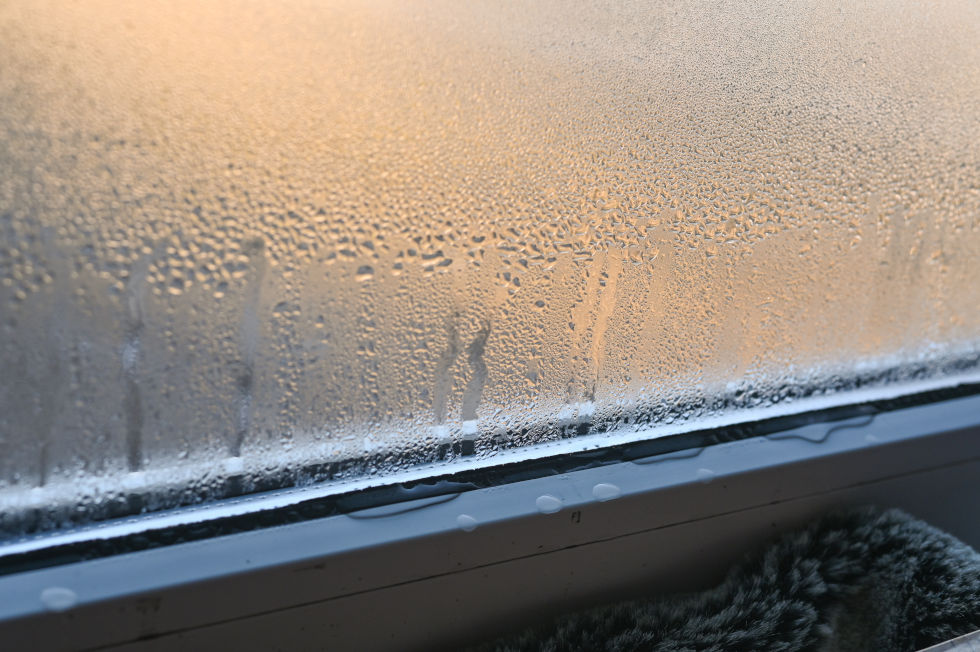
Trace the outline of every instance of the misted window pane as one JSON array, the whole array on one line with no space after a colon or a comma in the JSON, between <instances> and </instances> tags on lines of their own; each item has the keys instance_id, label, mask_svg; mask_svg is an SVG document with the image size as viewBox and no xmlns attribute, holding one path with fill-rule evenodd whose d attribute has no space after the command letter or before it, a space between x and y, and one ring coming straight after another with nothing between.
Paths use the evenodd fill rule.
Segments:
<instances>
[{"instance_id":1,"label":"misted window pane","mask_svg":"<svg viewBox=\"0 0 980 652\"><path fill-rule=\"evenodd\" d=\"M856 386L895 386L976 372L980 338L980 10L973 0L942 2L512 2L31 2L0 6L0 511L8 532L97 517L100 506L144 491L147 509L214 497L230 475L247 491L272 473L294 472L296 481L374 477L463 457L488 464L547 441L646 436L830 396L845 397Z\"/></svg>"}]
</instances>

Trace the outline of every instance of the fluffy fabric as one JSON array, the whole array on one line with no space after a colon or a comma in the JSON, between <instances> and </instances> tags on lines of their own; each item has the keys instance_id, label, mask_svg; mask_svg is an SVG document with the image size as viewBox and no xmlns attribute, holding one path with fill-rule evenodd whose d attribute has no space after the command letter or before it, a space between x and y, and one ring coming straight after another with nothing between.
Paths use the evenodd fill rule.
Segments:
<instances>
[{"instance_id":1,"label":"fluffy fabric","mask_svg":"<svg viewBox=\"0 0 980 652\"><path fill-rule=\"evenodd\" d=\"M562 617L549 624L475 649L486 652L633 651L810 651L821 652L918 650L980 628L980 554L958 540L897 510L882 511L866 507L826 516L804 530L787 535L731 570L721 586L699 594L627 602Z\"/></svg>"}]
</instances>

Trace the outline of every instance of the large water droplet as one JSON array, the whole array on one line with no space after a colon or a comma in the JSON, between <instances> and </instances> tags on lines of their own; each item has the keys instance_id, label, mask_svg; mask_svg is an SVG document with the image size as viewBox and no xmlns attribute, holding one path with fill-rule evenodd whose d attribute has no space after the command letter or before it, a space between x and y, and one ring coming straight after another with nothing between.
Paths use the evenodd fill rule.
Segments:
<instances>
[{"instance_id":1,"label":"large water droplet","mask_svg":"<svg viewBox=\"0 0 980 652\"><path fill-rule=\"evenodd\" d=\"M536 506L539 511L545 514L551 514L560 511L562 507L562 501L558 498L550 494L546 494L536 498Z\"/></svg>"},{"instance_id":2,"label":"large water droplet","mask_svg":"<svg viewBox=\"0 0 980 652\"><path fill-rule=\"evenodd\" d=\"M478 521L473 517L467 514L460 514L456 520L458 527L466 532L470 532L476 529L478 525Z\"/></svg>"},{"instance_id":3,"label":"large water droplet","mask_svg":"<svg viewBox=\"0 0 980 652\"><path fill-rule=\"evenodd\" d=\"M620 488L614 484L606 483L598 483L593 488L593 496L601 502L612 500L620 496L621 492Z\"/></svg>"},{"instance_id":4,"label":"large water droplet","mask_svg":"<svg viewBox=\"0 0 980 652\"><path fill-rule=\"evenodd\" d=\"M40 597L41 601L48 610L58 612L67 610L71 608L76 604L78 599L77 595L73 590L63 587L49 587L42 591Z\"/></svg>"}]
</instances>

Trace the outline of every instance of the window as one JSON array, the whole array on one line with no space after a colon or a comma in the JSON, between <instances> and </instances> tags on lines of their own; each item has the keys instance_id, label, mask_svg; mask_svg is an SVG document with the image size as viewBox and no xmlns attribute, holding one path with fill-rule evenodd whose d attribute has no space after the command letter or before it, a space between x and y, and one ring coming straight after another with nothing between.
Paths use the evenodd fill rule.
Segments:
<instances>
[{"instance_id":1,"label":"window","mask_svg":"<svg viewBox=\"0 0 980 652\"><path fill-rule=\"evenodd\" d=\"M853 500L903 507L975 544L980 538L976 478L980 476L980 82L979 13L971 2L769 3L708 2L449 3L438 0L273 0L146 3L0 2L0 640L16 647L192 649L311 647L427 649L543 608L556 609L649 580L708 578L752 543L831 505Z\"/></svg>"},{"instance_id":2,"label":"window","mask_svg":"<svg viewBox=\"0 0 980 652\"><path fill-rule=\"evenodd\" d=\"M0 451L0 502L6 538L285 486L318 484L336 491L583 450L949 385L977 378L980 299L975 263L980 246L977 19L969 9L878 6L705 9L697 3L577 8L339 2L281 6L16 3L0 8L0 34L7 45L0 77L0 233Z\"/></svg>"}]
</instances>

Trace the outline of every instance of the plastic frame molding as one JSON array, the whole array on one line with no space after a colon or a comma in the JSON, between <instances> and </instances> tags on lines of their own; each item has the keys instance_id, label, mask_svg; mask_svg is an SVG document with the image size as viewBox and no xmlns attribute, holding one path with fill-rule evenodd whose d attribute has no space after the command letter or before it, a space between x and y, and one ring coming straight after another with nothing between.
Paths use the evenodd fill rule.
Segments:
<instances>
[{"instance_id":1,"label":"plastic frame molding","mask_svg":"<svg viewBox=\"0 0 980 652\"><path fill-rule=\"evenodd\" d=\"M6 649L237 649L425 650L446 648L499 633L552 613L643 592L694 589L717 581L728 565L750 547L835 505L870 503L903 508L974 545L980 544L980 396L976 395L808 425L716 445L678 451L473 490L426 497L298 522L0 576L0 642Z\"/></svg>"}]
</instances>

